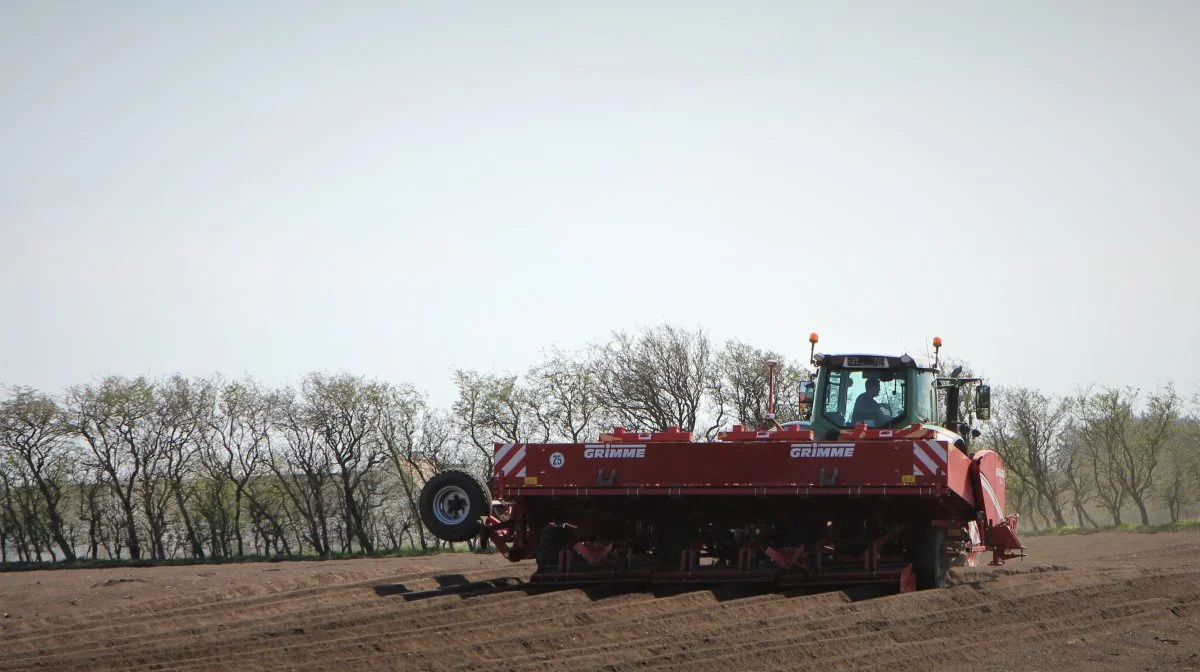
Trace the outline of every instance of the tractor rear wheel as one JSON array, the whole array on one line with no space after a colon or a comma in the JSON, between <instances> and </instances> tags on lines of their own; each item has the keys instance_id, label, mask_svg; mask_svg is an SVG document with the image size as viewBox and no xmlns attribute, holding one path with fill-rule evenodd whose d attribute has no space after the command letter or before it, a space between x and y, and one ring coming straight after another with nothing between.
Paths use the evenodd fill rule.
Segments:
<instances>
[{"instance_id":1,"label":"tractor rear wheel","mask_svg":"<svg viewBox=\"0 0 1200 672\"><path fill-rule=\"evenodd\" d=\"M913 542L912 561L918 590L947 587L948 583L948 575L950 559L946 553L946 537L944 528L931 526L916 531Z\"/></svg>"},{"instance_id":2,"label":"tractor rear wheel","mask_svg":"<svg viewBox=\"0 0 1200 672\"><path fill-rule=\"evenodd\" d=\"M540 539L536 559L537 568L557 570L559 561L559 553L567 547L574 538L573 532L567 528L554 525L550 525L543 529Z\"/></svg>"},{"instance_id":3,"label":"tractor rear wheel","mask_svg":"<svg viewBox=\"0 0 1200 672\"><path fill-rule=\"evenodd\" d=\"M422 490L419 505L420 519L434 536L446 541L455 542L467 541L477 536L482 529L481 518L488 515L491 503L491 494L481 480L469 472L458 470L445 470L431 477Z\"/></svg>"}]
</instances>

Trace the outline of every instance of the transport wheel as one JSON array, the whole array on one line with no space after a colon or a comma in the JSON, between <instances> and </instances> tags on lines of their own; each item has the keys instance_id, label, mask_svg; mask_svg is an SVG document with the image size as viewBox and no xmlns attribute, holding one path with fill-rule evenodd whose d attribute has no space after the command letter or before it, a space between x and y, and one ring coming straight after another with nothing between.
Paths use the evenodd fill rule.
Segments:
<instances>
[{"instance_id":1,"label":"transport wheel","mask_svg":"<svg viewBox=\"0 0 1200 672\"><path fill-rule=\"evenodd\" d=\"M912 560L918 590L947 587L948 583L949 558L945 551L946 544L945 529L938 527L930 526L916 532L913 545Z\"/></svg>"},{"instance_id":2,"label":"transport wheel","mask_svg":"<svg viewBox=\"0 0 1200 672\"><path fill-rule=\"evenodd\" d=\"M558 566L559 553L573 540L574 536L571 530L564 527L551 525L543 529L539 543L536 560L537 568L542 569L549 569L556 570Z\"/></svg>"},{"instance_id":3,"label":"transport wheel","mask_svg":"<svg viewBox=\"0 0 1200 672\"><path fill-rule=\"evenodd\" d=\"M480 534L482 527L480 519L488 514L491 502L491 494L481 480L467 472L459 470L445 470L430 478L422 490L419 505L420 519L434 536L446 541L457 542L466 541Z\"/></svg>"}]
</instances>

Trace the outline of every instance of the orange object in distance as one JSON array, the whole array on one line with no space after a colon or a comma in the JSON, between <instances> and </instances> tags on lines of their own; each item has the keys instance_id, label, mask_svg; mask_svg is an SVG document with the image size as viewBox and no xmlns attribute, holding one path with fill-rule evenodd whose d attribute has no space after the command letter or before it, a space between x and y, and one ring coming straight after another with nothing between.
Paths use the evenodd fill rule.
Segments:
<instances>
[{"instance_id":1,"label":"orange object in distance","mask_svg":"<svg viewBox=\"0 0 1200 672\"><path fill-rule=\"evenodd\" d=\"M942 345L942 339L939 337L934 337L933 340L933 346L936 348L940 348Z\"/></svg>"},{"instance_id":2,"label":"orange object in distance","mask_svg":"<svg viewBox=\"0 0 1200 672\"><path fill-rule=\"evenodd\" d=\"M809 337L809 342L814 345L819 342L818 341L818 335L816 332L812 332Z\"/></svg>"}]
</instances>

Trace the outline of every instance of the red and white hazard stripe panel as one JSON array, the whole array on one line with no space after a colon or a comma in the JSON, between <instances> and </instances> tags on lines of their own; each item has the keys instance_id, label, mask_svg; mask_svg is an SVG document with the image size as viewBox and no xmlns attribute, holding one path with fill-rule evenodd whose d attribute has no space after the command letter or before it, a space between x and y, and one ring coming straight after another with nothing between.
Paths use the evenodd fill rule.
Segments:
<instances>
[{"instance_id":1,"label":"red and white hazard stripe panel","mask_svg":"<svg viewBox=\"0 0 1200 672\"><path fill-rule=\"evenodd\" d=\"M496 444L494 456L494 472L496 476L507 476L511 474L518 478L523 478L526 474L526 444L507 443L509 444Z\"/></svg>"},{"instance_id":2,"label":"red and white hazard stripe panel","mask_svg":"<svg viewBox=\"0 0 1200 672\"><path fill-rule=\"evenodd\" d=\"M913 441L913 476L935 476L939 471L944 474L947 470L947 450L938 441L930 440L926 441Z\"/></svg>"}]
</instances>

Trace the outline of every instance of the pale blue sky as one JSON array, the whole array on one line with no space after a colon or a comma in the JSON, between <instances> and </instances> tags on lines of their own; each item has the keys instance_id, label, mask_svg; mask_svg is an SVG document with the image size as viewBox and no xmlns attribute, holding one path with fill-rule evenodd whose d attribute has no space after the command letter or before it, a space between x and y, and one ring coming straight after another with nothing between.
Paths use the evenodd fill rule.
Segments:
<instances>
[{"instance_id":1,"label":"pale blue sky","mask_svg":"<svg viewBox=\"0 0 1200 672\"><path fill-rule=\"evenodd\" d=\"M345 370L414 384L448 405L454 368L524 371L548 347L575 348L610 332L668 321L805 357L809 331L822 333L822 350L921 351L934 334L1000 384L1032 384L1060 394L1090 383L1154 386L1173 379L1187 392L1200 382L1200 276L1196 228L1200 190L1200 2L830 3L427 3L26 3L0 1L0 380L56 390L104 374L251 374L270 383L292 381L311 369Z\"/></svg>"}]
</instances>

